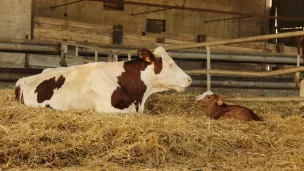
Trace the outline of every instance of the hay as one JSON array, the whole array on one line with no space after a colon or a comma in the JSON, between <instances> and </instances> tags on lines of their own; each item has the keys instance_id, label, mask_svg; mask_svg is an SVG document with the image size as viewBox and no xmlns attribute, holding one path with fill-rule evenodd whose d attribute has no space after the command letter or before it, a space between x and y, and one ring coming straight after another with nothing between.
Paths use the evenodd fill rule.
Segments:
<instances>
[{"instance_id":1,"label":"hay","mask_svg":"<svg viewBox=\"0 0 304 171\"><path fill-rule=\"evenodd\" d=\"M297 109L297 103L238 103L251 108L258 114L263 117L264 121L247 123L235 120L220 120L216 121L210 120L204 115L204 109L194 103L189 99L193 98L194 94L161 94L153 95L148 101L146 114L140 115L108 115L96 113L92 110L61 112L55 111L45 108L32 108L20 105L15 101L12 89L0 90L0 168L4 169L23 170L38 168L42 170L66 168L73 170L136 170L148 169L181 170L280 170L284 169L297 170L304 170L304 120L301 116L301 110Z\"/></svg>"}]
</instances>

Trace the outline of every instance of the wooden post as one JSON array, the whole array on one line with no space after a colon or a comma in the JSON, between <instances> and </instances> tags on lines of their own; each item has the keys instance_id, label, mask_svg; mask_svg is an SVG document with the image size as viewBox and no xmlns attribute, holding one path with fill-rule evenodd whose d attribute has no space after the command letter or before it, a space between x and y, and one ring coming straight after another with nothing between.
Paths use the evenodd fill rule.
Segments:
<instances>
[{"instance_id":1,"label":"wooden post","mask_svg":"<svg viewBox=\"0 0 304 171\"><path fill-rule=\"evenodd\" d=\"M99 50L95 49L95 62L98 62L98 51Z\"/></svg>"},{"instance_id":2,"label":"wooden post","mask_svg":"<svg viewBox=\"0 0 304 171\"><path fill-rule=\"evenodd\" d=\"M207 91L210 91L211 89L211 76L209 72L209 71L211 68L210 52L210 47L208 46L206 47L207 55Z\"/></svg>"}]
</instances>

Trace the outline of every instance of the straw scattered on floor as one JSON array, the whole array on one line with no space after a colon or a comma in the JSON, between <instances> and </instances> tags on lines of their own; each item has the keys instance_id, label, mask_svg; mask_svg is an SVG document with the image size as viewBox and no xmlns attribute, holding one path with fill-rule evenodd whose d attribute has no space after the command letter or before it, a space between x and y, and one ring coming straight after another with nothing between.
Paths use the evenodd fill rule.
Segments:
<instances>
[{"instance_id":1,"label":"straw scattered on floor","mask_svg":"<svg viewBox=\"0 0 304 171\"><path fill-rule=\"evenodd\" d=\"M162 169L167 170L204 170L208 169L225 170L276 170L281 169L304 170L304 119L297 103L238 103L252 109L263 118L264 122L244 122L228 119L214 121L207 118L203 108L194 103L193 99L196 94L155 94L147 101L145 114L139 115L134 114L120 115L115 114L109 115L97 113L92 110L60 112L44 108L33 108L18 104L15 100L12 89L0 90L0 169L33 169L38 168L42 170L66 168L81 170L100 170L104 169L117 170L139 170L143 169L150 170Z\"/></svg>"}]
</instances>

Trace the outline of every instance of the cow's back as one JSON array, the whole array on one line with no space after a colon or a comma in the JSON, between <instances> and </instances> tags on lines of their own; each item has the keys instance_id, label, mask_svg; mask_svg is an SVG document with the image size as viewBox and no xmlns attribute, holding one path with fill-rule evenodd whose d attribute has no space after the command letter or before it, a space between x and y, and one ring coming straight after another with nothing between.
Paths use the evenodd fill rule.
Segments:
<instances>
[{"instance_id":1,"label":"cow's back","mask_svg":"<svg viewBox=\"0 0 304 171\"><path fill-rule=\"evenodd\" d=\"M39 74L32 76L23 78L17 81L15 94L19 102L23 103L28 106L41 107L47 107L60 110L77 109L85 109L94 106L94 98L100 94L98 88L102 89L107 87L95 87L97 86L101 86L102 78L114 78L108 75L112 72L108 71L116 65L112 63L107 64L101 63L91 63L89 64L81 65L69 67L65 67L50 69L48 69Z\"/></svg>"}]
</instances>

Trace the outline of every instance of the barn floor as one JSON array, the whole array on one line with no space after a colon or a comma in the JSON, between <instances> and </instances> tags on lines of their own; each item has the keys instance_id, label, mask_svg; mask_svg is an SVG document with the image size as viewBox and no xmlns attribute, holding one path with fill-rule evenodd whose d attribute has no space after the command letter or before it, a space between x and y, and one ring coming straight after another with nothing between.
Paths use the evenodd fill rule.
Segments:
<instances>
[{"instance_id":1,"label":"barn floor","mask_svg":"<svg viewBox=\"0 0 304 171\"><path fill-rule=\"evenodd\" d=\"M265 121L247 123L234 120L209 120L204 114L204 109L199 106L189 99L193 98L193 94L188 93L180 94L158 94L151 97L146 105L147 112L142 115L106 115L97 113L91 110L63 112L54 111L47 109L26 107L17 103L14 98L13 89L0 90L0 169L23 170L33 169L46 170L56 169L79 170L187 170L191 171L208 170L304 170L304 119L297 103L237 103L249 107L262 117Z\"/></svg>"}]
</instances>

